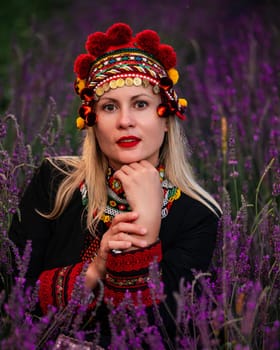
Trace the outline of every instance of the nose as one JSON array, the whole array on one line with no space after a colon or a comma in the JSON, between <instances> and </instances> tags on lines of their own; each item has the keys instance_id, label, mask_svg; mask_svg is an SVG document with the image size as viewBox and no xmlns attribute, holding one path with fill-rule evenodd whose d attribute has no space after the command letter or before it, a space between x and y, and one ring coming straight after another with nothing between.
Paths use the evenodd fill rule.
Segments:
<instances>
[{"instance_id":1,"label":"nose","mask_svg":"<svg viewBox=\"0 0 280 350\"><path fill-rule=\"evenodd\" d=\"M135 124L135 120L132 111L127 107L123 107L119 109L118 123L118 127L122 129L125 129L129 127L133 127Z\"/></svg>"}]
</instances>

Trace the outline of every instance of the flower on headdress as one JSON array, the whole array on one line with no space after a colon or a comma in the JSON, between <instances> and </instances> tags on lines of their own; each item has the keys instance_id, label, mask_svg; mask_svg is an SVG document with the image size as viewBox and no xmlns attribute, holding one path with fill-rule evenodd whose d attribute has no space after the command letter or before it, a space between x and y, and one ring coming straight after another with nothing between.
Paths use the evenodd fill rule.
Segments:
<instances>
[{"instance_id":1,"label":"flower on headdress","mask_svg":"<svg viewBox=\"0 0 280 350\"><path fill-rule=\"evenodd\" d=\"M81 130L85 128L85 122L83 118L79 116L76 118L76 127Z\"/></svg>"},{"instance_id":2,"label":"flower on headdress","mask_svg":"<svg viewBox=\"0 0 280 350\"><path fill-rule=\"evenodd\" d=\"M85 124L88 126L92 126L95 124L96 120L96 114L93 108L93 105L87 104L83 104L79 109L79 116L83 119ZM80 123L81 123L80 119L79 122ZM77 124L77 121L76 122Z\"/></svg>"},{"instance_id":3,"label":"flower on headdress","mask_svg":"<svg viewBox=\"0 0 280 350\"><path fill-rule=\"evenodd\" d=\"M160 38L158 34L155 31L151 30L144 30L136 35L135 39L136 39L137 46L143 50L154 55L156 55L158 52L159 47L160 43Z\"/></svg>"},{"instance_id":4,"label":"flower on headdress","mask_svg":"<svg viewBox=\"0 0 280 350\"><path fill-rule=\"evenodd\" d=\"M96 121L96 113L93 111L92 111L86 115L86 120L85 118L86 124L86 125L90 127L94 125Z\"/></svg>"},{"instance_id":5,"label":"flower on headdress","mask_svg":"<svg viewBox=\"0 0 280 350\"><path fill-rule=\"evenodd\" d=\"M179 109L175 112L176 116L180 118L181 120L185 120L185 115L183 114L188 104L187 100L184 98L179 98L178 101L178 105Z\"/></svg>"},{"instance_id":6,"label":"flower on headdress","mask_svg":"<svg viewBox=\"0 0 280 350\"><path fill-rule=\"evenodd\" d=\"M158 60L162 63L166 70L168 70L175 66L176 66L176 54L173 48L169 45L165 44L161 44L159 47L159 51L157 56Z\"/></svg>"},{"instance_id":7,"label":"flower on headdress","mask_svg":"<svg viewBox=\"0 0 280 350\"><path fill-rule=\"evenodd\" d=\"M166 118L170 116L171 112L170 114L169 106L165 103L161 103L157 108L157 112L158 116L162 118Z\"/></svg>"},{"instance_id":8,"label":"flower on headdress","mask_svg":"<svg viewBox=\"0 0 280 350\"><path fill-rule=\"evenodd\" d=\"M157 108L157 113L159 117L167 118L168 117L175 114L181 119L184 119L184 117L180 111L178 109L178 105L176 101L173 100L169 101L171 100L159 104L159 105Z\"/></svg>"},{"instance_id":9,"label":"flower on headdress","mask_svg":"<svg viewBox=\"0 0 280 350\"><path fill-rule=\"evenodd\" d=\"M167 71L169 72L167 72L169 77L172 81L174 85L178 82L179 78L179 74L177 70L178 69L172 68Z\"/></svg>"},{"instance_id":10,"label":"flower on headdress","mask_svg":"<svg viewBox=\"0 0 280 350\"><path fill-rule=\"evenodd\" d=\"M173 100L169 101L168 100L169 109L171 113L172 114L173 114L177 111L178 107L177 102L176 102Z\"/></svg>"},{"instance_id":11,"label":"flower on headdress","mask_svg":"<svg viewBox=\"0 0 280 350\"><path fill-rule=\"evenodd\" d=\"M74 63L74 71L78 76L80 79L84 79L87 78L88 75L92 64L94 60L94 57L89 54L80 54L76 59Z\"/></svg>"},{"instance_id":12,"label":"flower on headdress","mask_svg":"<svg viewBox=\"0 0 280 350\"><path fill-rule=\"evenodd\" d=\"M79 114L84 120L86 115L86 114L90 112L91 111L91 107L87 105L83 104L82 104L79 109Z\"/></svg>"},{"instance_id":13,"label":"flower on headdress","mask_svg":"<svg viewBox=\"0 0 280 350\"><path fill-rule=\"evenodd\" d=\"M130 42L132 38L132 30L129 25L128 25L124 23L116 23L109 27L106 33L110 43L110 45L122 45Z\"/></svg>"},{"instance_id":14,"label":"flower on headdress","mask_svg":"<svg viewBox=\"0 0 280 350\"><path fill-rule=\"evenodd\" d=\"M178 101L180 106L184 108L187 107L188 103L186 99L184 98L179 98L179 100Z\"/></svg>"},{"instance_id":15,"label":"flower on headdress","mask_svg":"<svg viewBox=\"0 0 280 350\"><path fill-rule=\"evenodd\" d=\"M163 77L160 79L159 86L160 88L166 91L171 89L173 86L173 81L168 77Z\"/></svg>"},{"instance_id":16,"label":"flower on headdress","mask_svg":"<svg viewBox=\"0 0 280 350\"><path fill-rule=\"evenodd\" d=\"M87 101L91 101L93 98L93 90L87 87L86 87L80 92L80 96L82 100Z\"/></svg>"},{"instance_id":17,"label":"flower on headdress","mask_svg":"<svg viewBox=\"0 0 280 350\"><path fill-rule=\"evenodd\" d=\"M96 32L91 34L90 34L87 39L85 46L88 53L96 57L105 53L107 49L109 46L109 42L108 38L106 34L102 32Z\"/></svg>"},{"instance_id":18,"label":"flower on headdress","mask_svg":"<svg viewBox=\"0 0 280 350\"><path fill-rule=\"evenodd\" d=\"M112 46L118 46L122 45L127 44L132 40L132 29L127 24L123 23L116 23L107 29L107 33L101 32L96 32L89 35L87 39L85 47L89 54L93 55L93 56L97 57L105 53Z\"/></svg>"},{"instance_id":19,"label":"flower on headdress","mask_svg":"<svg viewBox=\"0 0 280 350\"><path fill-rule=\"evenodd\" d=\"M76 79L74 83L74 88L77 94L80 95L80 92L85 88L86 84L86 83L85 79L81 79L77 78Z\"/></svg>"}]
</instances>

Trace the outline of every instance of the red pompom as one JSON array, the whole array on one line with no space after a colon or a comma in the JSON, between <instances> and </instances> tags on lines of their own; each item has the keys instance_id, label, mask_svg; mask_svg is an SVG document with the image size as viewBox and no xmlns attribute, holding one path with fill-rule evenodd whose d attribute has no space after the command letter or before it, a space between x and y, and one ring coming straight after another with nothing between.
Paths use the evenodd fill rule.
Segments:
<instances>
[{"instance_id":1,"label":"red pompom","mask_svg":"<svg viewBox=\"0 0 280 350\"><path fill-rule=\"evenodd\" d=\"M90 127L94 125L96 122L96 113L93 111L92 111L88 113L85 118L86 125Z\"/></svg>"},{"instance_id":2,"label":"red pompom","mask_svg":"<svg viewBox=\"0 0 280 350\"><path fill-rule=\"evenodd\" d=\"M92 110L91 106L83 104L83 105L80 106L79 111L79 116L84 119L85 119L88 114L92 112Z\"/></svg>"},{"instance_id":3,"label":"red pompom","mask_svg":"<svg viewBox=\"0 0 280 350\"><path fill-rule=\"evenodd\" d=\"M159 51L157 56L158 60L162 63L166 70L168 70L176 66L176 54L173 48L169 45L165 44L161 44L159 47Z\"/></svg>"},{"instance_id":4,"label":"red pompom","mask_svg":"<svg viewBox=\"0 0 280 350\"><path fill-rule=\"evenodd\" d=\"M80 98L85 101L91 101L93 98L93 90L90 88L87 87L83 89L80 94Z\"/></svg>"},{"instance_id":5,"label":"red pompom","mask_svg":"<svg viewBox=\"0 0 280 350\"><path fill-rule=\"evenodd\" d=\"M87 78L88 75L92 64L94 60L94 57L88 54L80 54L76 59L74 63L74 71L78 76L80 79L84 79Z\"/></svg>"},{"instance_id":6,"label":"red pompom","mask_svg":"<svg viewBox=\"0 0 280 350\"><path fill-rule=\"evenodd\" d=\"M158 52L160 42L160 38L158 34L155 31L151 30L144 30L136 35L136 40L138 47L151 54L156 55Z\"/></svg>"},{"instance_id":7,"label":"red pompom","mask_svg":"<svg viewBox=\"0 0 280 350\"><path fill-rule=\"evenodd\" d=\"M162 118L166 118L170 116L171 113L170 112L168 105L164 103L161 103L157 108L157 112L158 116Z\"/></svg>"},{"instance_id":8,"label":"red pompom","mask_svg":"<svg viewBox=\"0 0 280 350\"><path fill-rule=\"evenodd\" d=\"M177 111L178 107L177 103L173 100L169 101L168 103L171 114L173 114Z\"/></svg>"},{"instance_id":9,"label":"red pompom","mask_svg":"<svg viewBox=\"0 0 280 350\"><path fill-rule=\"evenodd\" d=\"M96 32L91 34L90 34L87 39L86 44L85 46L87 51L92 55L97 57L97 56L101 55L106 52L106 51L109 46L109 42L108 38L106 34L102 32Z\"/></svg>"},{"instance_id":10,"label":"red pompom","mask_svg":"<svg viewBox=\"0 0 280 350\"><path fill-rule=\"evenodd\" d=\"M111 45L113 45L113 46L126 44L130 42L132 38L132 30L129 25L128 25L124 23L115 23L115 24L108 28L107 32L106 33Z\"/></svg>"},{"instance_id":11,"label":"red pompom","mask_svg":"<svg viewBox=\"0 0 280 350\"><path fill-rule=\"evenodd\" d=\"M159 84L160 88L164 90L164 91L168 91L169 90L173 87L173 83L171 79L168 77L162 77Z\"/></svg>"}]
</instances>

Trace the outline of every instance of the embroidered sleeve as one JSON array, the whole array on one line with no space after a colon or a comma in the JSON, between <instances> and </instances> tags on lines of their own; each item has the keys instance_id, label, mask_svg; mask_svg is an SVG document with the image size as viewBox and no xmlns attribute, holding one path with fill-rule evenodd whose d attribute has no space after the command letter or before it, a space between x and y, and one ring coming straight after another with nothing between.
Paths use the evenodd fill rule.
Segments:
<instances>
[{"instance_id":1,"label":"embroidered sleeve","mask_svg":"<svg viewBox=\"0 0 280 350\"><path fill-rule=\"evenodd\" d=\"M39 291L39 303L43 314L47 313L49 305L55 306L56 308L60 309L65 307L71 299L74 288L75 287L76 279L81 273L83 269L85 263L82 262L77 264L59 268L55 268L50 270L43 271L39 277L40 284ZM87 306L90 308L94 308L96 304L96 298Z\"/></svg>"},{"instance_id":2,"label":"embroidered sleeve","mask_svg":"<svg viewBox=\"0 0 280 350\"><path fill-rule=\"evenodd\" d=\"M87 237L84 250L81 255L81 262L74 265L64 267L60 267L44 271L40 274L39 279L40 283L39 294L39 300L40 306L44 314L48 311L48 305L52 305L58 308L62 308L66 306L71 298L74 288L77 276L80 275L86 263L90 262L93 255L96 254L100 244L100 240L97 236L94 240L92 237ZM90 303L89 308L94 308L95 304L95 299Z\"/></svg>"},{"instance_id":3,"label":"embroidered sleeve","mask_svg":"<svg viewBox=\"0 0 280 350\"><path fill-rule=\"evenodd\" d=\"M83 263L77 263L79 264L64 267L60 268L56 268L49 270L43 271L39 277L40 284L39 293L39 298L40 306L44 314L48 312L48 305L52 305L58 308L62 308L66 306L71 297L75 282L76 278L81 272L83 267Z\"/></svg>"},{"instance_id":4,"label":"embroidered sleeve","mask_svg":"<svg viewBox=\"0 0 280 350\"><path fill-rule=\"evenodd\" d=\"M146 306L150 306L153 302L148 285L149 279L149 270L150 264L156 260L156 262L160 263L162 259L162 253L161 242L159 241L147 248L119 254L114 253L110 253L107 262L107 272L105 282L105 298L113 302L113 304L118 305L122 300L127 289L131 294L133 300L136 304L138 291L141 291L142 301Z\"/></svg>"}]
</instances>

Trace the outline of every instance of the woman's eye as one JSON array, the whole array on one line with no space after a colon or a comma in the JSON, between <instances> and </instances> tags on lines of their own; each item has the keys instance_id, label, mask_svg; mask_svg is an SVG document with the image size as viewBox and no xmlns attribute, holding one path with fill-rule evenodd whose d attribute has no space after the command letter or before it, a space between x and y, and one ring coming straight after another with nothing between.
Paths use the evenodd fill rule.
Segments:
<instances>
[{"instance_id":1,"label":"woman's eye","mask_svg":"<svg viewBox=\"0 0 280 350\"><path fill-rule=\"evenodd\" d=\"M135 104L136 108L141 109L145 108L148 104L146 101L137 101Z\"/></svg>"},{"instance_id":2,"label":"woman's eye","mask_svg":"<svg viewBox=\"0 0 280 350\"><path fill-rule=\"evenodd\" d=\"M102 107L103 110L109 112L115 111L116 107L115 104L111 103L107 103L109 104L104 104Z\"/></svg>"}]
</instances>

